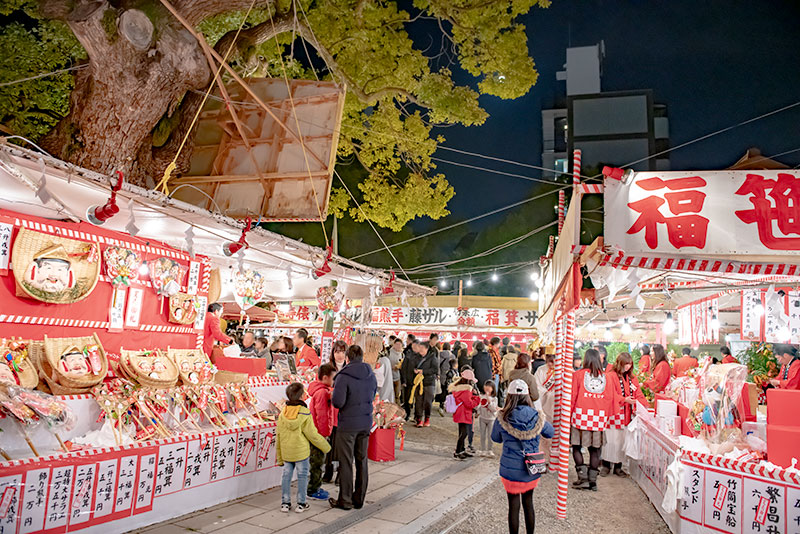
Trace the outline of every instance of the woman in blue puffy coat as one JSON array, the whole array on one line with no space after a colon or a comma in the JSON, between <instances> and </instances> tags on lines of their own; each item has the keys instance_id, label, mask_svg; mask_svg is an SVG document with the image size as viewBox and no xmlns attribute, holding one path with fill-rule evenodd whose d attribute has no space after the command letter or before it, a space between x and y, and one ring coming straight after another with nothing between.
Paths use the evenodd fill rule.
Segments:
<instances>
[{"instance_id":1,"label":"woman in blue puffy coat","mask_svg":"<svg viewBox=\"0 0 800 534\"><path fill-rule=\"evenodd\" d=\"M499 413L492 430L492 441L503 444L499 473L508 497L509 507L508 518L510 534L516 534L519 530L519 522L520 502L524 511L527 534L533 534L535 525L535 516L533 502L533 490L538 485L539 474L531 475L528 471L525 462L525 454L538 452L540 436L551 439L554 435L554 429L535 409L529 395L528 385L522 380L516 379L509 384L504 408Z\"/></svg>"}]
</instances>

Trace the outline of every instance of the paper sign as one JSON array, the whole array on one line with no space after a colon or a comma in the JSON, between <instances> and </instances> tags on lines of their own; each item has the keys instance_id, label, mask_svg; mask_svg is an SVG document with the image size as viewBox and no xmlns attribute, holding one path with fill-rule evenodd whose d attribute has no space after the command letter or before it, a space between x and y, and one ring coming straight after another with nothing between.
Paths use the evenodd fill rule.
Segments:
<instances>
[{"instance_id":1,"label":"paper sign","mask_svg":"<svg viewBox=\"0 0 800 534\"><path fill-rule=\"evenodd\" d=\"M139 328L144 292L143 288L130 288L127 302L127 306L125 320L125 326L132 328Z\"/></svg>"},{"instance_id":2,"label":"paper sign","mask_svg":"<svg viewBox=\"0 0 800 534\"><path fill-rule=\"evenodd\" d=\"M45 522L45 529L47 530L58 527L62 527L66 525L70 511L70 501L74 467L70 465L68 466L62 466L53 468L51 477L50 492L48 497L47 512Z\"/></svg>"},{"instance_id":3,"label":"paper sign","mask_svg":"<svg viewBox=\"0 0 800 534\"><path fill-rule=\"evenodd\" d=\"M46 511L47 497L50 479L50 468L37 469L26 472L25 477L25 486L21 510L21 521L20 530L21 534L25 534L40 531L44 528L44 520Z\"/></svg>"},{"instance_id":4,"label":"paper sign","mask_svg":"<svg viewBox=\"0 0 800 534\"><path fill-rule=\"evenodd\" d=\"M185 442L162 445L159 449L159 456L156 471L156 477L154 495L156 497L169 494L183 489L183 484L186 466L187 446Z\"/></svg>"},{"instance_id":5,"label":"paper sign","mask_svg":"<svg viewBox=\"0 0 800 534\"><path fill-rule=\"evenodd\" d=\"M800 534L800 488L787 487L787 525L789 525L788 534Z\"/></svg>"},{"instance_id":6,"label":"paper sign","mask_svg":"<svg viewBox=\"0 0 800 534\"><path fill-rule=\"evenodd\" d=\"M4 518L7 517L16 493L17 488L10 486L5 488L0 499L0 518Z\"/></svg>"},{"instance_id":7,"label":"paper sign","mask_svg":"<svg viewBox=\"0 0 800 534\"><path fill-rule=\"evenodd\" d=\"M155 476L156 458L155 454L141 456L138 472L138 479L136 495L136 500L134 508L137 511L151 507L152 503Z\"/></svg>"},{"instance_id":8,"label":"paper sign","mask_svg":"<svg viewBox=\"0 0 800 534\"><path fill-rule=\"evenodd\" d=\"M12 533L16 532L16 527L19 517L19 493L18 488L20 488L22 483L22 475L11 475L13 476L0 477L0 509L1 514L0 517L0 533L8 532Z\"/></svg>"},{"instance_id":9,"label":"paper sign","mask_svg":"<svg viewBox=\"0 0 800 534\"><path fill-rule=\"evenodd\" d=\"M757 341L761 341L761 320L763 315L764 309L761 298L761 290L749 290L742 291L741 316L741 340Z\"/></svg>"},{"instance_id":10,"label":"paper sign","mask_svg":"<svg viewBox=\"0 0 800 534\"><path fill-rule=\"evenodd\" d=\"M684 469L683 493L679 509L681 517L700 524L702 520L703 502L703 488L705 471L696 467L687 465Z\"/></svg>"},{"instance_id":11,"label":"paper sign","mask_svg":"<svg viewBox=\"0 0 800 534\"><path fill-rule=\"evenodd\" d=\"M787 532L786 515L787 502L786 487L778 481L770 482L759 479L744 478L744 503L743 532L750 533ZM788 503L790 507L795 503Z\"/></svg>"},{"instance_id":12,"label":"paper sign","mask_svg":"<svg viewBox=\"0 0 800 534\"><path fill-rule=\"evenodd\" d=\"M706 469L705 480L706 487L705 491L706 501L704 516L704 524L719 531L734 534L738 534L741 530L742 478L737 476Z\"/></svg>"},{"instance_id":13,"label":"paper sign","mask_svg":"<svg viewBox=\"0 0 800 534\"><path fill-rule=\"evenodd\" d=\"M196 295L198 290L200 275L201 264L198 262L192 261L189 267L189 271L187 283L187 294L192 295Z\"/></svg>"},{"instance_id":14,"label":"paper sign","mask_svg":"<svg viewBox=\"0 0 800 534\"><path fill-rule=\"evenodd\" d=\"M109 310L109 331L118 332L122 330L124 326L125 311L125 304L127 292L125 287L117 287L113 289L111 302Z\"/></svg>"},{"instance_id":15,"label":"paper sign","mask_svg":"<svg viewBox=\"0 0 800 534\"><path fill-rule=\"evenodd\" d=\"M136 481L138 470L138 463L139 457L134 455L121 458L120 463L119 475L116 490L116 494L114 508L115 513L131 509L135 495L136 485Z\"/></svg>"},{"instance_id":16,"label":"paper sign","mask_svg":"<svg viewBox=\"0 0 800 534\"><path fill-rule=\"evenodd\" d=\"M716 495L713 504L714 508L720 510L722 509L726 499L728 491L727 487L722 485L718 485Z\"/></svg>"},{"instance_id":17,"label":"paper sign","mask_svg":"<svg viewBox=\"0 0 800 534\"><path fill-rule=\"evenodd\" d=\"M212 482L232 477L236 463L236 458L235 458L237 446L236 434L233 433L214 437L213 454L211 477Z\"/></svg>"},{"instance_id":18,"label":"paper sign","mask_svg":"<svg viewBox=\"0 0 800 534\"><path fill-rule=\"evenodd\" d=\"M94 492L94 483L96 464L92 463L93 464L81 465L76 468L71 507L70 519L69 521L70 525L85 523L89 520L92 509Z\"/></svg>"},{"instance_id":19,"label":"paper sign","mask_svg":"<svg viewBox=\"0 0 800 534\"><path fill-rule=\"evenodd\" d=\"M239 432L237 436L237 455L235 473L237 475L252 472L256 469L256 454L253 454L256 446L256 442L258 438L258 430L247 431Z\"/></svg>"},{"instance_id":20,"label":"paper sign","mask_svg":"<svg viewBox=\"0 0 800 534\"><path fill-rule=\"evenodd\" d=\"M0 223L0 274L4 275L8 274L9 263L11 247L11 240L13 229L13 225L6 223Z\"/></svg>"},{"instance_id":21,"label":"paper sign","mask_svg":"<svg viewBox=\"0 0 800 534\"><path fill-rule=\"evenodd\" d=\"M321 356L321 363L323 364L329 362L334 342L334 334L331 332L322 332L322 340L320 352Z\"/></svg>"},{"instance_id":22,"label":"paper sign","mask_svg":"<svg viewBox=\"0 0 800 534\"><path fill-rule=\"evenodd\" d=\"M207 437L203 437L202 439L189 442L187 446L188 452L187 456L186 473L184 483L184 488L191 488L207 484L210 480L211 474L212 448Z\"/></svg>"},{"instance_id":23,"label":"paper sign","mask_svg":"<svg viewBox=\"0 0 800 534\"><path fill-rule=\"evenodd\" d=\"M193 326L195 330L203 330L204 326L208 303L207 297L203 296L197 296L196 299L197 309L197 313L195 321Z\"/></svg>"},{"instance_id":24,"label":"paper sign","mask_svg":"<svg viewBox=\"0 0 800 534\"><path fill-rule=\"evenodd\" d=\"M115 486L117 478L117 473L118 459L102 461L98 464L97 475L96 494L93 512L93 518L99 518L111 514L113 510L115 495Z\"/></svg>"},{"instance_id":25,"label":"paper sign","mask_svg":"<svg viewBox=\"0 0 800 534\"><path fill-rule=\"evenodd\" d=\"M756 509L755 521L763 525L765 524L766 520L766 516L769 510L769 499L763 496L759 498L759 502Z\"/></svg>"}]
</instances>

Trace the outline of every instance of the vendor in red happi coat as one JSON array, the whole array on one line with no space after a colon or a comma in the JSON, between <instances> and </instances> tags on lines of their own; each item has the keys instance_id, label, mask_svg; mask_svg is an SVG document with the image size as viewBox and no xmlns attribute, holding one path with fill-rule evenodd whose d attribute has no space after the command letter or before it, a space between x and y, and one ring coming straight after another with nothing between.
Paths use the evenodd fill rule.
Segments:
<instances>
[{"instance_id":1,"label":"vendor in red happi coat","mask_svg":"<svg viewBox=\"0 0 800 534\"><path fill-rule=\"evenodd\" d=\"M798 354L797 348L789 344L774 344L774 353L776 357L781 364L781 368L776 378L769 380L774 387L791 390L800 390L800 357Z\"/></svg>"},{"instance_id":2,"label":"vendor in red happi coat","mask_svg":"<svg viewBox=\"0 0 800 534\"><path fill-rule=\"evenodd\" d=\"M671 369L667 359L666 353L662 345L656 343L652 348L654 368L652 377L646 381L644 385L650 389L654 394L663 392L666 388L670 380L671 373Z\"/></svg>"},{"instance_id":3,"label":"vendor in red happi coat","mask_svg":"<svg viewBox=\"0 0 800 534\"><path fill-rule=\"evenodd\" d=\"M620 410L610 418L605 431L605 442L601 454L603 465L600 471L600 476L606 476L612 472L621 477L627 476L622 467L622 463L625 459L624 446L627 433L626 429L636 412L636 402L647 408L648 404L637 379L633 374L633 362L629 353L623 352L617 356L613 366L613 370L607 373L607 378L614 387L621 402Z\"/></svg>"}]
</instances>

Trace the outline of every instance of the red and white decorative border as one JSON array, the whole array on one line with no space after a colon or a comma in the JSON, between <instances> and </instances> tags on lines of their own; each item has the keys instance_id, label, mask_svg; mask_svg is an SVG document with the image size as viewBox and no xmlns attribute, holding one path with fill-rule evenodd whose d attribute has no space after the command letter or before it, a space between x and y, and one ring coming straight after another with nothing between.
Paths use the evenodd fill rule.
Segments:
<instances>
[{"instance_id":1,"label":"red and white decorative border","mask_svg":"<svg viewBox=\"0 0 800 534\"><path fill-rule=\"evenodd\" d=\"M605 254L599 261L600 266L609 266L626 270L630 268L641 268L655 270L666 270L754 275L777 276L800 276L800 265L744 263L729 261L676 258L639 257L629 256L620 253L615 255Z\"/></svg>"},{"instance_id":2,"label":"red and white decorative border","mask_svg":"<svg viewBox=\"0 0 800 534\"><path fill-rule=\"evenodd\" d=\"M800 486L800 474L779 467L770 469L763 465L752 462L745 462L713 455L689 451L682 451L681 459L698 463L726 469L733 471L746 473L770 479L774 479Z\"/></svg>"},{"instance_id":3,"label":"red and white decorative border","mask_svg":"<svg viewBox=\"0 0 800 534\"><path fill-rule=\"evenodd\" d=\"M604 184L591 184L581 183L580 186L582 194L604 194Z\"/></svg>"},{"instance_id":4,"label":"red and white decorative border","mask_svg":"<svg viewBox=\"0 0 800 534\"><path fill-rule=\"evenodd\" d=\"M24 324L50 326L80 328L105 329L109 328L109 322L105 321L95 321L64 318L11 315L4 315L0 314L0 323ZM194 328L183 326L159 325L151 325L143 324L137 329L141 331L180 334L195 334Z\"/></svg>"}]
</instances>

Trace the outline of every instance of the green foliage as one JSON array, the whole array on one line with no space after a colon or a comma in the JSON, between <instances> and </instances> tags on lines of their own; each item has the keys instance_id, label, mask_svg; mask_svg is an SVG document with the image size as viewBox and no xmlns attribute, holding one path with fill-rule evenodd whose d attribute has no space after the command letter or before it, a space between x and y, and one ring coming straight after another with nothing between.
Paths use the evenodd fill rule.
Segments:
<instances>
[{"instance_id":1,"label":"green foliage","mask_svg":"<svg viewBox=\"0 0 800 534\"><path fill-rule=\"evenodd\" d=\"M87 56L65 23L40 18L35 0L7 0L0 3L0 83L13 81L72 66ZM69 113L69 96L74 86L72 73L64 73L6 86L0 86L0 124L13 133L36 140L52 129L58 121Z\"/></svg>"},{"instance_id":2,"label":"green foliage","mask_svg":"<svg viewBox=\"0 0 800 534\"><path fill-rule=\"evenodd\" d=\"M736 357L742 364L747 366L748 370L748 381L753 382L759 387L771 378L777 376L780 367L773 351L772 345L768 343L752 343L747 349L738 353Z\"/></svg>"}]
</instances>

